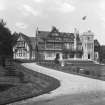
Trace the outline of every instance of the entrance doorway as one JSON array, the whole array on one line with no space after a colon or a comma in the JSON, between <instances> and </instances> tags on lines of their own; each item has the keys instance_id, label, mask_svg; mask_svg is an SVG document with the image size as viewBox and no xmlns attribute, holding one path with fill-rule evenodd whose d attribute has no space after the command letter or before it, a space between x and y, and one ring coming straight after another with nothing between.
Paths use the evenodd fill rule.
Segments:
<instances>
[{"instance_id":1,"label":"entrance doorway","mask_svg":"<svg viewBox=\"0 0 105 105\"><path fill-rule=\"evenodd\" d=\"M59 59L60 58L60 54L58 53L56 53L56 59Z\"/></svg>"},{"instance_id":2,"label":"entrance doorway","mask_svg":"<svg viewBox=\"0 0 105 105\"><path fill-rule=\"evenodd\" d=\"M88 54L88 59L90 59L90 54Z\"/></svg>"}]
</instances>

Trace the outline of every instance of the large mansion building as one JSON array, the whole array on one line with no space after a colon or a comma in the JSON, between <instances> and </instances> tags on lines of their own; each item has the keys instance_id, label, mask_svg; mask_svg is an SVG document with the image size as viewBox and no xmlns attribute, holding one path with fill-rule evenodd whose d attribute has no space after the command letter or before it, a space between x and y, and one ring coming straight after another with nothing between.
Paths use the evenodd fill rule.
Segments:
<instances>
[{"instance_id":1,"label":"large mansion building","mask_svg":"<svg viewBox=\"0 0 105 105\"><path fill-rule=\"evenodd\" d=\"M35 59L42 60L54 60L58 54L61 61L62 59L73 60L98 60L99 58L99 51L94 48L99 45L98 41L96 40L94 40L94 35L91 31L85 32L81 35L79 33L77 29L75 29L73 33L60 32L56 27L54 27L50 30L52 31L41 31L37 29L36 32L36 37L29 37L21 33L17 35L14 35L13 48L14 59L26 59L31 60Z\"/></svg>"}]
</instances>

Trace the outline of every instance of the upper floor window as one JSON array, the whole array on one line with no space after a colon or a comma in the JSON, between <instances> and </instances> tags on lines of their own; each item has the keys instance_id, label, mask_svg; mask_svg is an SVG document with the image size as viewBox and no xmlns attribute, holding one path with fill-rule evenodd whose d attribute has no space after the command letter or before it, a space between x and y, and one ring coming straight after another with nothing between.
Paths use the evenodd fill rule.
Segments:
<instances>
[{"instance_id":1,"label":"upper floor window","mask_svg":"<svg viewBox=\"0 0 105 105\"><path fill-rule=\"evenodd\" d=\"M73 49L74 48L74 44L69 43L65 43L65 47L68 49Z\"/></svg>"},{"instance_id":2,"label":"upper floor window","mask_svg":"<svg viewBox=\"0 0 105 105\"><path fill-rule=\"evenodd\" d=\"M80 50L82 50L82 45L77 45L77 48Z\"/></svg>"},{"instance_id":3,"label":"upper floor window","mask_svg":"<svg viewBox=\"0 0 105 105\"><path fill-rule=\"evenodd\" d=\"M90 37L87 37L88 42L90 39Z\"/></svg>"},{"instance_id":4,"label":"upper floor window","mask_svg":"<svg viewBox=\"0 0 105 105\"><path fill-rule=\"evenodd\" d=\"M55 37L56 42L57 40L60 41L62 39L59 37Z\"/></svg>"},{"instance_id":5,"label":"upper floor window","mask_svg":"<svg viewBox=\"0 0 105 105\"><path fill-rule=\"evenodd\" d=\"M93 44L92 43L88 43L87 45L87 49L93 49Z\"/></svg>"},{"instance_id":6,"label":"upper floor window","mask_svg":"<svg viewBox=\"0 0 105 105\"><path fill-rule=\"evenodd\" d=\"M64 41L68 41L69 39L68 38L64 38Z\"/></svg>"},{"instance_id":7,"label":"upper floor window","mask_svg":"<svg viewBox=\"0 0 105 105\"><path fill-rule=\"evenodd\" d=\"M17 41L17 47L25 47L25 42L23 41Z\"/></svg>"},{"instance_id":8,"label":"upper floor window","mask_svg":"<svg viewBox=\"0 0 105 105\"><path fill-rule=\"evenodd\" d=\"M59 34L57 33L53 33L50 35L55 36L59 36Z\"/></svg>"}]
</instances>

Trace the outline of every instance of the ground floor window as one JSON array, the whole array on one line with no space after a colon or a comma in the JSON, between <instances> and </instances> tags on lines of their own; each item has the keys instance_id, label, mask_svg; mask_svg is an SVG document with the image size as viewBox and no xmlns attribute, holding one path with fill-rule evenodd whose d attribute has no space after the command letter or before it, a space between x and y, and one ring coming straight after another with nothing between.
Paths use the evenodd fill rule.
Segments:
<instances>
[{"instance_id":1,"label":"ground floor window","mask_svg":"<svg viewBox=\"0 0 105 105\"><path fill-rule=\"evenodd\" d=\"M65 53L64 55L63 53L63 58L66 59L70 58L74 58L74 53Z\"/></svg>"},{"instance_id":2,"label":"ground floor window","mask_svg":"<svg viewBox=\"0 0 105 105\"><path fill-rule=\"evenodd\" d=\"M70 54L69 55L70 58L74 58L74 53L72 53Z\"/></svg>"},{"instance_id":3,"label":"ground floor window","mask_svg":"<svg viewBox=\"0 0 105 105\"><path fill-rule=\"evenodd\" d=\"M98 52L95 52L94 55L95 60L98 60L99 57Z\"/></svg>"},{"instance_id":4,"label":"ground floor window","mask_svg":"<svg viewBox=\"0 0 105 105\"><path fill-rule=\"evenodd\" d=\"M30 52L23 49L15 49L13 55L14 55L14 59L29 59L30 55Z\"/></svg>"},{"instance_id":5,"label":"ground floor window","mask_svg":"<svg viewBox=\"0 0 105 105\"><path fill-rule=\"evenodd\" d=\"M55 55L52 53L47 53L47 57L53 57Z\"/></svg>"},{"instance_id":6,"label":"ground floor window","mask_svg":"<svg viewBox=\"0 0 105 105\"><path fill-rule=\"evenodd\" d=\"M67 54L63 54L63 59L67 59Z\"/></svg>"},{"instance_id":7,"label":"ground floor window","mask_svg":"<svg viewBox=\"0 0 105 105\"><path fill-rule=\"evenodd\" d=\"M80 53L65 53L64 55L63 53L63 58L66 59L70 59L71 57L71 59L75 57L76 55L76 58L82 58L82 54Z\"/></svg>"},{"instance_id":8,"label":"ground floor window","mask_svg":"<svg viewBox=\"0 0 105 105\"><path fill-rule=\"evenodd\" d=\"M76 54L77 56L77 58L82 58L82 54L80 53Z\"/></svg>"},{"instance_id":9,"label":"ground floor window","mask_svg":"<svg viewBox=\"0 0 105 105\"><path fill-rule=\"evenodd\" d=\"M22 57L26 57L27 56L27 52L22 49L19 49L16 53L17 56Z\"/></svg>"},{"instance_id":10,"label":"ground floor window","mask_svg":"<svg viewBox=\"0 0 105 105\"><path fill-rule=\"evenodd\" d=\"M46 60L54 60L56 57L56 53L54 52L48 52L44 53L44 56Z\"/></svg>"}]
</instances>

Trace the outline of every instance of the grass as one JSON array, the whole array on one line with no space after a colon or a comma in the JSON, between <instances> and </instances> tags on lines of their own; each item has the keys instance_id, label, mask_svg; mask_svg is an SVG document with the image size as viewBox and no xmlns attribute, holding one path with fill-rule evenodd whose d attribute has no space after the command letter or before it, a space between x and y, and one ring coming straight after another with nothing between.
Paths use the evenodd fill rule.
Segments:
<instances>
[{"instance_id":1,"label":"grass","mask_svg":"<svg viewBox=\"0 0 105 105\"><path fill-rule=\"evenodd\" d=\"M91 62L87 61L89 62L84 61L86 62L81 62L73 61L72 63L68 62L70 61L66 62L65 66L61 67L61 65L59 64L55 64L55 63L51 61L52 62L48 62L44 61L46 62L38 62L38 64L45 67L50 68L64 72L69 73L76 74L74 75L79 75L87 77L96 79L105 80L105 65L94 64L91 60ZM80 70L81 69L83 70Z\"/></svg>"},{"instance_id":2,"label":"grass","mask_svg":"<svg viewBox=\"0 0 105 105\"><path fill-rule=\"evenodd\" d=\"M5 76L5 72L6 70L4 68L0 67L0 73L1 71L0 76L0 105L2 105L25 99L38 96L39 95L50 92L52 90L60 86L60 85L59 81L53 78L39 73L28 69L24 67L17 63L15 63L15 66L16 72L22 72L24 75L24 81L20 81L22 80L18 78L20 77L14 76Z\"/></svg>"},{"instance_id":3,"label":"grass","mask_svg":"<svg viewBox=\"0 0 105 105\"><path fill-rule=\"evenodd\" d=\"M10 88L14 86L15 85L9 84L0 84L0 92L2 92L9 89Z\"/></svg>"}]
</instances>

